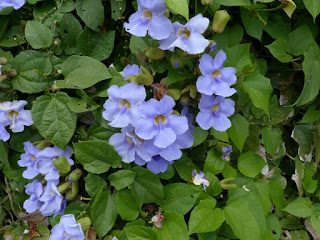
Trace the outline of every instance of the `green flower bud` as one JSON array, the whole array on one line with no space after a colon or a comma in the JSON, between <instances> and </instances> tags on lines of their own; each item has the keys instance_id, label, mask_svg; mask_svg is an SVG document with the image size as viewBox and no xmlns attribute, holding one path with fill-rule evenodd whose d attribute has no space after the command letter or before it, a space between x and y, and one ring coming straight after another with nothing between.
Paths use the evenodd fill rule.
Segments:
<instances>
[{"instance_id":1,"label":"green flower bud","mask_svg":"<svg viewBox=\"0 0 320 240\"><path fill-rule=\"evenodd\" d=\"M38 148L38 149L42 150L46 148L47 147L51 146L51 142L50 144L49 140L45 139L41 141L37 141L32 144Z\"/></svg>"},{"instance_id":2,"label":"green flower bud","mask_svg":"<svg viewBox=\"0 0 320 240\"><path fill-rule=\"evenodd\" d=\"M189 85L182 90L182 94L187 93L189 92L189 96L193 99L197 98L196 97L197 91L197 89L195 85Z\"/></svg>"},{"instance_id":3,"label":"green flower bud","mask_svg":"<svg viewBox=\"0 0 320 240\"><path fill-rule=\"evenodd\" d=\"M7 58L3 57L1 57L0 60L0 65L6 65L8 62Z\"/></svg>"},{"instance_id":4,"label":"green flower bud","mask_svg":"<svg viewBox=\"0 0 320 240\"><path fill-rule=\"evenodd\" d=\"M224 179L220 181L220 184L222 189L228 190L232 189L237 188L237 185L235 184L230 184L228 183L234 180L234 178L226 178L228 179Z\"/></svg>"},{"instance_id":5,"label":"green flower bud","mask_svg":"<svg viewBox=\"0 0 320 240\"><path fill-rule=\"evenodd\" d=\"M221 33L224 31L225 27L230 19L230 16L226 10L219 10L217 11L216 11L214 16L212 28L214 32Z\"/></svg>"},{"instance_id":6,"label":"green flower bud","mask_svg":"<svg viewBox=\"0 0 320 240\"><path fill-rule=\"evenodd\" d=\"M67 181L63 183L59 186L58 187L59 192L62 194L66 192L71 186L71 182Z\"/></svg>"},{"instance_id":7,"label":"green flower bud","mask_svg":"<svg viewBox=\"0 0 320 240\"><path fill-rule=\"evenodd\" d=\"M79 186L78 182L73 182L71 185L71 189L68 189L70 190L66 193L65 197L70 201L71 201L78 195L79 191Z\"/></svg>"},{"instance_id":8,"label":"green flower bud","mask_svg":"<svg viewBox=\"0 0 320 240\"><path fill-rule=\"evenodd\" d=\"M0 75L0 83L6 79L7 79L8 76L6 75Z\"/></svg>"},{"instance_id":9,"label":"green flower bud","mask_svg":"<svg viewBox=\"0 0 320 240\"><path fill-rule=\"evenodd\" d=\"M175 101L179 100L179 99L181 95L181 90L177 89L170 89L167 91L167 95L171 96Z\"/></svg>"},{"instance_id":10,"label":"green flower bud","mask_svg":"<svg viewBox=\"0 0 320 240\"><path fill-rule=\"evenodd\" d=\"M153 77L148 70L148 69L143 66L140 67L140 69L144 72L142 73L139 72L136 76L136 80L140 86L142 84L146 86L151 86L153 83L153 79L154 81Z\"/></svg>"},{"instance_id":11,"label":"green flower bud","mask_svg":"<svg viewBox=\"0 0 320 240\"><path fill-rule=\"evenodd\" d=\"M67 175L70 171L71 170L71 166L70 165L65 157L60 157L56 158L53 162L54 166L60 171L60 175L63 176Z\"/></svg>"},{"instance_id":12,"label":"green flower bud","mask_svg":"<svg viewBox=\"0 0 320 240\"><path fill-rule=\"evenodd\" d=\"M154 47L150 47L145 50L146 54L147 57L153 60L159 60L165 57L165 51L161 49Z\"/></svg>"},{"instance_id":13,"label":"green flower bud","mask_svg":"<svg viewBox=\"0 0 320 240\"><path fill-rule=\"evenodd\" d=\"M296 4L292 1L294 0L287 0L285 1L286 5L283 8L283 9L288 16L290 19L291 17L294 12L296 8Z\"/></svg>"},{"instance_id":14,"label":"green flower bud","mask_svg":"<svg viewBox=\"0 0 320 240\"><path fill-rule=\"evenodd\" d=\"M183 105L187 105L189 103L190 99L191 98L187 95L186 94L182 95L180 99L180 103Z\"/></svg>"},{"instance_id":15,"label":"green flower bud","mask_svg":"<svg viewBox=\"0 0 320 240\"><path fill-rule=\"evenodd\" d=\"M76 169L74 170L69 174L68 179L70 179L74 182L78 181L82 175L83 173L84 172L80 169Z\"/></svg>"},{"instance_id":16,"label":"green flower bud","mask_svg":"<svg viewBox=\"0 0 320 240\"><path fill-rule=\"evenodd\" d=\"M17 76L17 71L14 69L6 69L5 71L5 75L6 75L12 78Z\"/></svg>"},{"instance_id":17,"label":"green flower bud","mask_svg":"<svg viewBox=\"0 0 320 240\"><path fill-rule=\"evenodd\" d=\"M201 0L201 4L204 5L211 5L213 2L213 0Z\"/></svg>"},{"instance_id":18,"label":"green flower bud","mask_svg":"<svg viewBox=\"0 0 320 240\"><path fill-rule=\"evenodd\" d=\"M80 223L81 225L81 227L84 233L91 225L91 221L89 217L85 217L83 218L82 218L78 220L77 219L77 223Z\"/></svg>"}]
</instances>

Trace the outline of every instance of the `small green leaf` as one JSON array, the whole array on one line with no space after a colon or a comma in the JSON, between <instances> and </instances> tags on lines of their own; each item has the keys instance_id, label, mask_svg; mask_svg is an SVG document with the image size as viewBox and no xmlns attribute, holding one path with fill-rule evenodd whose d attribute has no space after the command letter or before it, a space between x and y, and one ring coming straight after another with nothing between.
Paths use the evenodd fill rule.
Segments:
<instances>
[{"instance_id":1,"label":"small green leaf","mask_svg":"<svg viewBox=\"0 0 320 240\"><path fill-rule=\"evenodd\" d=\"M47 48L52 44L53 39L53 35L50 29L45 25L35 21L28 21L26 25L25 31L25 35L26 39L29 43L34 49Z\"/></svg>"},{"instance_id":2,"label":"small green leaf","mask_svg":"<svg viewBox=\"0 0 320 240\"><path fill-rule=\"evenodd\" d=\"M240 172L246 176L254 178L252 177L254 177L258 175L266 164L266 163L261 156L250 151L245 153L241 154L238 160L238 168Z\"/></svg>"},{"instance_id":3,"label":"small green leaf","mask_svg":"<svg viewBox=\"0 0 320 240\"><path fill-rule=\"evenodd\" d=\"M250 12L246 9L245 8L241 8L241 18L246 31L248 34L249 35L261 41L262 34L264 26L263 22L254 14ZM261 17L266 23L267 21L267 14L260 13Z\"/></svg>"},{"instance_id":4,"label":"small green leaf","mask_svg":"<svg viewBox=\"0 0 320 240\"><path fill-rule=\"evenodd\" d=\"M248 65L252 64L250 57L250 44L239 44L231 48L227 48L225 51L227 56L228 56L226 62L225 61L225 66L228 66L236 68L237 72L237 76L240 76L243 72L244 67Z\"/></svg>"},{"instance_id":5,"label":"small green leaf","mask_svg":"<svg viewBox=\"0 0 320 240\"><path fill-rule=\"evenodd\" d=\"M282 141L282 133L280 129L278 128L264 128L262 132L262 142L267 152L271 154L273 156L276 152L279 146L281 145Z\"/></svg>"},{"instance_id":6,"label":"small green leaf","mask_svg":"<svg viewBox=\"0 0 320 240\"><path fill-rule=\"evenodd\" d=\"M313 17L315 23L315 21L317 16L319 15L320 11L320 1L316 0L303 0L305 6L309 12Z\"/></svg>"},{"instance_id":7,"label":"small green leaf","mask_svg":"<svg viewBox=\"0 0 320 240\"><path fill-rule=\"evenodd\" d=\"M244 143L249 135L249 123L242 115L238 114L235 114L231 119L232 126L227 131L230 138L236 147L241 151L242 151Z\"/></svg>"},{"instance_id":8,"label":"small green leaf","mask_svg":"<svg viewBox=\"0 0 320 240\"><path fill-rule=\"evenodd\" d=\"M130 223L126 225L126 226L123 230L120 235L119 240L158 240L158 238L154 231L151 228L143 226L133 225L129 225Z\"/></svg>"},{"instance_id":9,"label":"small green leaf","mask_svg":"<svg viewBox=\"0 0 320 240\"><path fill-rule=\"evenodd\" d=\"M193 137L194 141L193 146L194 147L199 145L206 140L208 135L208 131L201 129L203 128L197 127L196 127L193 132Z\"/></svg>"},{"instance_id":10,"label":"small green leaf","mask_svg":"<svg viewBox=\"0 0 320 240\"><path fill-rule=\"evenodd\" d=\"M166 4L170 11L174 13L175 14L179 14L186 18L188 21L189 19L189 8L188 1L186 0L165 0Z\"/></svg>"},{"instance_id":11,"label":"small green leaf","mask_svg":"<svg viewBox=\"0 0 320 240\"><path fill-rule=\"evenodd\" d=\"M311 199L305 198L300 197L291 202L283 209L282 210L287 212L297 217L300 217L305 218L311 216L313 213L313 211L311 207L312 203L310 200Z\"/></svg>"},{"instance_id":12,"label":"small green leaf","mask_svg":"<svg viewBox=\"0 0 320 240\"><path fill-rule=\"evenodd\" d=\"M110 184L116 188L116 190L120 190L127 187L128 186L134 182L136 175L136 173L130 170L120 170L110 175L109 178Z\"/></svg>"},{"instance_id":13,"label":"small green leaf","mask_svg":"<svg viewBox=\"0 0 320 240\"><path fill-rule=\"evenodd\" d=\"M122 219L128 221L132 221L136 220L139 215L140 209L140 204L136 201L132 195L130 190L128 189L123 189L121 190L116 192L116 200L115 202L117 210Z\"/></svg>"},{"instance_id":14,"label":"small green leaf","mask_svg":"<svg viewBox=\"0 0 320 240\"><path fill-rule=\"evenodd\" d=\"M308 108L307 112L304 114L302 120L298 123L302 124L300 123L312 123L318 121L320 118L320 111L318 110L316 110L316 105L312 105L312 106Z\"/></svg>"},{"instance_id":15,"label":"small green leaf","mask_svg":"<svg viewBox=\"0 0 320 240\"><path fill-rule=\"evenodd\" d=\"M221 158L221 153L217 150L214 148L213 148L208 152L204 166L204 172L209 172L215 175L222 172L226 165L226 161L225 160Z\"/></svg>"},{"instance_id":16,"label":"small green leaf","mask_svg":"<svg viewBox=\"0 0 320 240\"><path fill-rule=\"evenodd\" d=\"M85 189L88 194L92 197L96 192L98 190L104 185L106 190L107 185L105 181L99 176L95 174L90 173L86 176L85 181Z\"/></svg>"},{"instance_id":17,"label":"small green leaf","mask_svg":"<svg viewBox=\"0 0 320 240\"><path fill-rule=\"evenodd\" d=\"M270 51L272 55L280 61L280 62L285 63L291 62L293 59L293 58L290 54L286 53L288 52L288 40L287 40L283 38L278 38L271 44L266 46Z\"/></svg>"},{"instance_id":18,"label":"small green leaf","mask_svg":"<svg viewBox=\"0 0 320 240\"><path fill-rule=\"evenodd\" d=\"M301 161L303 161L310 162L312 158L313 148L313 136L315 128L312 124L303 124L299 125L296 125L292 133L292 137L299 145L298 154Z\"/></svg>"},{"instance_id":19,"label":"small green leaf","mask_svg":"<svg viewBox=\"0 0 320 240\"><path fill-rule=\"evenodd\" d=\"M86 25L93 30L97 31L99 26L103 25L104 19L104 7L101 1L102 0L77 0L76 2L76 6L77 14Z\"/></svg>"}]
</instances>

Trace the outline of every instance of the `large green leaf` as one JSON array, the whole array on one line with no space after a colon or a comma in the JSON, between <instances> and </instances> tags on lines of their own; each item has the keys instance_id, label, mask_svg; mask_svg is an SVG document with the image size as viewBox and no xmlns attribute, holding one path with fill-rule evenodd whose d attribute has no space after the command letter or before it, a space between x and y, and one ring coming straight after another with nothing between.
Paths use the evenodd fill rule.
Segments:
<instances>
[{"instance_id":1,"label":"large green leaf","mask_svg":"<svg viewBox=\"0 0 320 240\"><path fill-rule=\"evenodd\" d=\"M232 126L227 131L230 138L236 147L241 151L242 151L244 143L249 135L249 123L242 115L238 114L235 114L231 119Z\"/></svg>"},{"instance_id":2,"label":"large green leaf","mask_svg":"<svg viewBox=\"0 0 320 240\"><path fill-rule=\"evenodd\" d=\"M296 199L288 204L283 210L295 216L304 218L309 217L313 214L313 211L311 207L312 203L310 199L300 197Z\"/></svg>"},{"instance_id":3,"label":"large green leaf","mask_svg":"<svg viewBox=\"0 0 320 240\"><path fill-rule=\"evenodd\" d=\"M260 173L263 168L266 164L266 163L261 156L250 151L249 152L243 153L238 159L238 168L241 173L249 177L254 177Z\"/></svg>"},{"instance_id":4,"label":"large green leaf","mask_svg":"<svg viewBox=\"0 0 320 240\"><path fill-rule=\"evenodd\" d=\"M241 18L246 31L248 34L249 35L261 41L262 34L264 26L263 22L254 14L249 11L249 10L242 8L241 9ZM267 23L267 14L265 14L261 13L261 18L265 20Z\"/></svg>"},{"instance_id":5,"label":"large green leaf","mask_svg":"<svg viewBox=\"0 0 320 240\"><path fill-rule=\"evenodd\" d=\"M88 194L92 197L96 192L98 190L103 186L107 187L107 185L105 181L99 176L95 174L90 173L86 176L85 181L85 189Z\"/></svg>"},{"instance_id":6,"label":"large green leaf","mask_svg":"<svg viewBox=\"0 0 320 240\"><path fill-rule=\"evenodd\" d=\"M310 13L313 17L315 23L315 21L317 16L319 15L320 11L320 1L316 0L303 0L305 6Z\"/></svg>"},{"instance_id":7,"label":"large green leaf","mask_svg":"<svg viewBox=\"0 0 320 240\"><path fill-rule=\"evenodd\" d=\"M90 87L103 80L108 79L113 77L109 72L107 68L104 64L97 60L89 57L83 56L71 56L63 63L62 68L62 73L65 77L65 80L60 80L56 81L56 85L60 88L83 89Z\"/></svg>"},{"instance_id":8,"label":"large green leaf","mask_svg":"<svg viewBox=\"0 0 320 240\"><path fill-rule=\"evenodd\" d=\"M50 46L53 40L53 35L50 29L45 25L35 21L28 21L26 25L25 32L25 36L28 42L34 49L47 48Z\"/></svg>"},{"instance_id":9,"label":"large green leaf","mask_svg":"<svg viewBox=\"0 0 320 240\"><path fill-rule=\"evenodd\" d=\"M75 158L83 165L84 169L91 173L95 173L99 174L108 171L111 166L114 168L118 167L121 161L121 158L115 150L113 146L109 145L106 141L95 140L91 141L87 141L76 143L74 144Z\"/></svg>"},{"instance_id":10,"label":"large green leaf","mask_svg":"<svg viewBox=\"0 0 320 240\"><path fill-rule=\"evenodd\" d=\"M78 16L79 16L87 26L93 30L97 31L99 26L103 25L104 19L104 7L102 4L101 0L77 0L76 3L76 8Z\"/></svg>"},{"instance_id":11,"label":"large green leaf","mask_svg":"<svg viewBox=\"0 0 320 240\"><path fill-rule=\"evenodd\" d=\"M70 110L68 106L68 102L70 98L66 93L60 92L51 97L43 95L37 98L36 101L31 110L33 120L35 125L38 129L41 135L60 148L64 149L72 137L74 133L76 127L76 123L77 119L75 114Z\"/></svg>"},{"instance_id":12,"label":"large green leaf","mask_svg":"<svg viewBox=\"0 0 320 240\"><path fill-rule=\"evenodd\" d=\"M170 10L171 11L176 14L179 14L183 16L188 20L189 20L189 5L187 0L165 0L167 6Z\"/></svg>"},{"instance_id":13,"label":"large green leaf","mask_svg":"<svg viewBox=\"0 0 320 240\"><path fill-rule=\"evenodd\" d=\"M226 162L223 158L222 160L221 154L217 149L213 148L208 151L204 166L204 173L209 172L215 175L221 173L224 169L226 165Z\"/></svg>"}]
</instances>

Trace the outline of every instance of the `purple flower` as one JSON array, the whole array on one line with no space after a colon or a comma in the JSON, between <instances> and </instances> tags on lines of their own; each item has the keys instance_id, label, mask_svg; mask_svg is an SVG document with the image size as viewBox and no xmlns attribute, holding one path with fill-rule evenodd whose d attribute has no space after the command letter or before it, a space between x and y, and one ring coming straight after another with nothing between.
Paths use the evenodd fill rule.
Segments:
<instances>
[{"instance_id":1,"label":"purple flower","mask_svg":"<svg viewBox=\"0 0 320 240\"><path fill-rule=\"evenodd\" d=\"M62 206L64 206L64 200L62 196L54 183L55 182L49 181L46 186L43 194L39 199L43 204L40 208L39 210L43 216L51 216L52 214L56 214L61 213Z\"/></svg>"},{"instance_id":2,"label":"purple flower","mask_svg":"<svg viewBox=\"0 0 320 240\"><path fill-rule=\"evenodd\" d=\"M60 219L60 223L55 225L51 230L51 235L49 239L50 240L84 240L85 238L84 234L81 227L81 224L76 222L75 218L73 214L69 214L62 216Z\"/></svg>"},{"instance_id":3,"label":"purple flower","mask_svg":"<svg viewBox=\"0 0 320 240\"><path fill-rule=\"evenodd\" d=\"M217 43L215 42L213 42L210 46L210 47L209 51L212 52L216 51L217 47Z\"/></svg>"},{"instance_id":4,"label":"purple flower","mask_svg":"<svg viewBox=\"0 0 320 240\"><path fill-rule=\"evenodd\" d=\"M126 28L126 31L137 37L142 37L146 36L147 32L154 39L159 40L167 38L170 34L172 30L172 23L167 17L163 15L166 10L165 0L151 0L153 1L138 0L138 11L130 16L129 23L124 23L124 27Z\"/></svg>"},{"instance_id":5,"label":"purple flower","mask_svg":"<svg viewBox=\"0 0 320 240\"><path fill-rule=\"evenodd\" d=\"M114 146L115 149L122 158L122 162L128 163L132 162L136 160L139 161L140 159L143 161L151 161L151 155L148 154L142 144L143 140L138 138L134 131L134 127L130 126L129 127L121 129L121 133L116 133L110 137L109 142L109 144Z\"/></svg>"},{"instance_id":6,"label":"purple flower","mask_svg":"<svg viewBox=\"0 0 320 240\"><path fill-rule=\"evenodd\" d=\"M197 172L195 168L192 172L192 182L196 185L201 185L201 183L205 192L206 190L206 189L210 184L210 183L204 173L200 171L199 174Z\"/></svg>"},{"instance_id":7,"label":"purple flower","mask_svg":"<svg viewBox=\"0 0 320 240\"><path fill-rule=\"evenodd\" d=\"M139 113L139 105L146 99L146 94L144 86L140 86L135 83L129 83L121 87L119 87L116 85L111 86L108 90L109 99L103 105L106 110L102 114L104 119L111 121L109 124L110 126L119 128L126 127L130 124L134 126L141 117Z\"/></svg>"},{"instance_id":8,"label":"purple flower","mask_svg":"<svg viewBox=\"0 0 320 240\"><path fill-rule=\"evenodd\" d=\"M48 181L55 181L55 183L58 183L59 177L60 179L59 170L54 166L53 162L56 158L61 157L65 157L70 165L72 166L75 162L70 158L72 155L72 149L69 147L66 148L66 151L64 151L55 145L52 149L52 147L48 147L39 152L36 156L37 160L34 167L39 173L44 174L45 174L45 179Z\"/></svg>"},{"instance_id":9,"label":"purple flower","mask_svg":"<svg viewBox=\"0 0 320 240\"><path fill-rule=\"evenodd\" d=\"M142 71L138 65L134 64L132 65L128 64L124 69L123 71L123 75L124 79L126 79L130 76L137 75L139 72L142 73Z\"/></svg>"},{"instance_id":10,"label":"purple flower","mask_svg":"<svg viewBox=\"0 0 320 240\"><path fill-rule=\"evenodd\" d=\"M152 157L151 161L149 162L147 162L147 168L152 172L156 174L160 173L164 173L167 170L168 164L172 164L174 162L169 162L167 161L159 155Z\"/></svg>"},{"instance_id":11,"label":"purple flower","mask_svg":"<svg viewBox=\"0 0 320 240\"><path fill-rule=\"evenodd\" d=\"M27 179L32 179L38 175L40 173L35 169L35 165L37 158L38 153L42 150L39 149L35 146L29 141L28 142L24 142L24 147L25 153L20 156L21 160L18 161L18 165L21 167L27 167L27 168L23 173L23 177Z\"/></svg>"},{"instance_id":12,"label":"purple flower","mask_svg":"<svg viewBox=\"0 0 320 240\"><path fill-rule=\"evenodd\" d=\"M190 19L190 20L187 24L183 25L178 22L173 23L173 30L169 37L163 40L160 40L160 49L173 51L175 47L177 47L185 51L190 54L198 54L203 52L209 44L210 42L203 37L202 35L209 25L209 19L202 16L202 14L199 14L194 17Z\"/></svg>"},{"instance_id":13,"label":"purple flower","mask_svg":"<svg viewBox=\"0 0 320 240\"><path fill-rule=\"evenodd\" d=\"M147 102L143 102L139 107L139 110L142 117L137 123L135 131L136 135L140 138L147 140L153 140L153 144L157 147L162 148L166 148L176 140L177 136L182 134L187 131L188 127L188 119L184 116L179 116L176 114L171 114L175 105L175 101L169 96L165 95L159 102L155 99L151 99Z\"/></svg>"},{"instance_id":14,"label":"purple flower","mask_svg":"<svg viewBox=\"0 0 320 240\"><path fill-rule=\"evenodd\" d=\"M31 126L33 123L32 119L31 112L30 110L25 110L23 109L27 102L23 100L19 101L8 102L4 102L0 103L0 123L4 126L9 126L13 133L14 132L21 132L24 130L24 126Z\"/></svg>"},{"instance_id":15,"label":"purple flower","mask_svg":"<svg viewBox=\"0 0 320 240\"><path fill-rule=\"evenodd\" d=\"M43 192L43 187L40 181L41 180L36 180L31 183L30 183L25 186L26 190L24 191L31 197L25 201L23 205L23 206L27 213L31 213L37 210L41 207L42 203L39 199L41 196Z\"/></svg>"},{"instance_id":16,"label":"purple flower","mask_svg":"<svg viewBox=\"0 0 320 240\"><path fill-rule=\"evenodd\" d=\"M227 161L231 160L230 159L230 154L232 151L232 147L231 145L228 147L222 147L221 149L223 153L224 154L220 157L223 159Z\"/></svg>"},{"instance_id":17,"label":"purple flower","mask_svg":"<svg viewBox=\"0 0 320 240\"><path fill-rule=\"evenodd\" d=\"M197 114L196 121L202 129L207 130L212 127L216 130L220 131L224 131L231 127L231 122L227 117L231 116L235 111L234 107L236 103L230 99L226 99L223 97L219 96L215 98L214 96L210 96L202 94L199 105L200 112Z\"/></svg>"},{"instance_id":18,"label":"purple flower","mask_svg":"<svg viewBox=\"0 0 320 240\"><path fill-rule=\"evenodd\" d=\"M7 7L12 7L16 10L20 8L25 4L25 0L1 0L0 5L0 11Z\"/></svg>"},{"instance_id":19,"label":"purple flower","mask_svg":"<svg viewBox=\"0 0 320 240\"><path fill-rule=\"evenodd\" d=\"M114 236L112 240L119 240Z\"/></svg>"},{"instance_id":20,"label":"purple flower","mask_svg":"<svg viewBox=\"0 0 320 240\"><path fill-rule=\"evenodd\" d=\"M229 86L235 84L237 80L236 74L236 69L231 67L222 68L223 63L226 59L226 55L221 49L217 54L214 59L208 54L204 54L200 59L200 63L199 67L201 72L203 75L199 77L196 84L198 92L203 93L207 95L211 95L213 94L225 97L228 97L234 94L237 91Z\"/></svg>"},{"instance_id":21,"label":"purple flower","mask_svg":"<svg viewBox=\"0 0 320 240\"><path fill-rule=\"evenodd\" d=\"M5 143L10 137L10 135L6 130L4 126L0 124L0 140L4 141ZM4 117L2 116L0 112L0 118Z\"/></svg>"}]
</instances>

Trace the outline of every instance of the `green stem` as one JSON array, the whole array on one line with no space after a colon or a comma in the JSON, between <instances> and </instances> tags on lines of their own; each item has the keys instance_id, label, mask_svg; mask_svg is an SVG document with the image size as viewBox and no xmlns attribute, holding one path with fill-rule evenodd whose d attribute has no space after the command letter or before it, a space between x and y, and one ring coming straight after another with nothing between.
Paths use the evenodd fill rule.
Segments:
<instances>
[{"instance_id":1,"label":"green stem","mask_svg":"<svg viewBox=\"0 0 320 240\"><path fill-rule=\"evenodd\" d=\"M287 5L288 4L282 4L284 3L281 4L274 8L270 8L256 9L253 11L258 12L256 11L265 12L276 11L283 8L283 7Z\"/></svg>"}]
</instances>

